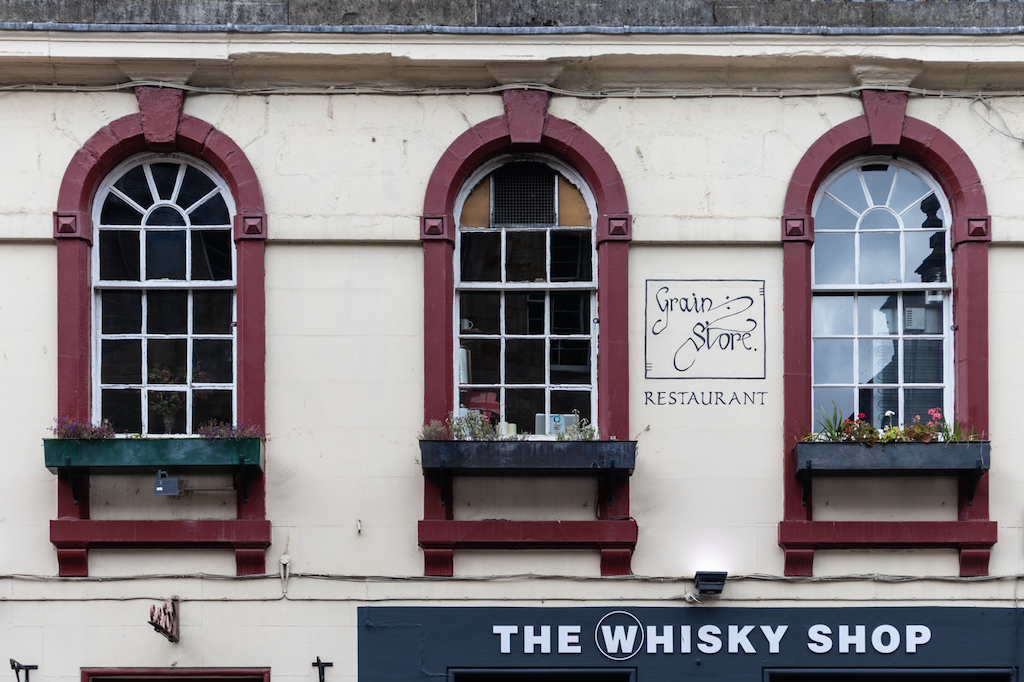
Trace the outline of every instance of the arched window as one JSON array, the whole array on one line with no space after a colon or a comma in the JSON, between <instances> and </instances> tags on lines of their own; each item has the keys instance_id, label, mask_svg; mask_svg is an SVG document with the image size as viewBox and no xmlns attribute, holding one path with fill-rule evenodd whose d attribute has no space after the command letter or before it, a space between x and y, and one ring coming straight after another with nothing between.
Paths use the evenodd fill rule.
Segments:
<instances>
[{"instance_id":1,"label":"arched window","mask_svg":"<svg viewBox=\"0 0 1024 682\"><path fill-rule=\"evenodd\" d=\"M144 155L130 159L115 169L101 185L92 211L99 248L93 249L93 284L97 379L94 383L94 418L110 420L118 432L146 434L190 434L209 421L235 422L235 254L232 225L235 204L223 179L209 165L182 155Z\"/></svg>"},{"instance_id":2,"label":"arched window","mask_svg":"<svg viewBox=\"0 0 1024 682\"><path fill-rule=\"evenodd\" d=\"M548 436L557 434L578 417L592 422L596 411L596 371L597 263L595 243L595 201L578 173L548 156L501 157L479 168L465 184L456 204L458 235L455 252L456 292L454 318L457 322L456 397L459 410L478 409L505 423L506 431Z\"/></svg>"},{"instance_id":3,"label":"arched window","mask_svg":"<svg viewBox=\"0 0 1024 682\"><path fill-rule=\"evenodd\" d=\"M843 165L824 180L814 202L815 234L812 275L813 401L817 421L836 410L844 417L861 414L876 427L912 422L917 416L928 422L928 411L935 407L944 415L952 405L952 284L948 218L951 209L939 186L920 167L891 159L865 158Z\"/></svg>"}]
</instances>

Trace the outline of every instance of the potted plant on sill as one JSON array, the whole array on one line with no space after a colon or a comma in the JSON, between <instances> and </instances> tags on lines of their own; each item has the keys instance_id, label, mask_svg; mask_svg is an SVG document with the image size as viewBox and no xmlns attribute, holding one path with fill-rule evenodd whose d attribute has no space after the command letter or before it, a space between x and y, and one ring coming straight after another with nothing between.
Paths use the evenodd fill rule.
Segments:
<instances>
[{"instance_id":1,"label":"potted plant on sill","mask_svg":"<svg viewBox=\"0 0 1024 682\"><path fill-rule=\"evenodd\" d=\"M911 423L897 426L891 423L882 429L872 426L863 413L854 418L843 418L835 405L831 415L823 415L820 431L808 433L794 448L795 475L803 484L803 502L806 506L812 476L947 476L964 475L969 477L968 503L972 505L975 487L980 476L990 468L990 443L957 421L947 423L937 408L929 409L927 422L916 415ZM890 411L885 415L890 419L895 415Z\"/></svg>"},{"instance_id":2,"label":"potted plant on sill","mask_svg":"<svg viewBox=\"0 0 1024 682\"><path fill-rule=\"evenodd\" d=\"M439 469L454 474L473 475L591 475L603 472L621 475L631 475L635 464L636 441L597 440L597 429L580 417L554 440L532 440L520 435L504 435L479 412L470 410L465 416L452 415L444 422L435 420L423 427L419 434L422 466L424 470Z\"/></svg>"},{"instance_id":3,"label":"potted plant on sill","mask_svg":"<svg viewBox=\"0 0 1024 682\"><path fill-rule=\"evenodd\" d=\"M64 468L77 473L118 473L151 472L161 469L173 468L211 473L232 471L241 466L264 468L266 434L251 425L230 425L213 421L200 427L198 437L184 438L153 438L129 437L119 438L107 420L95 425L66 417L56 419L52 430L55 438L43 439L45 465L53 474Z\"/></svg>"}]
</instances>

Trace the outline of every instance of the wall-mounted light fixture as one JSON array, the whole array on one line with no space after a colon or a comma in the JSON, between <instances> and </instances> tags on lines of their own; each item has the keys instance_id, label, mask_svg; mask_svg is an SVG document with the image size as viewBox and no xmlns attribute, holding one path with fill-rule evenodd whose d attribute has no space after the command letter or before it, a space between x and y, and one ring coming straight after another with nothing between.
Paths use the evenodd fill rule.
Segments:
<instances>
[{"instance_id":1,"label":"wall-mounted light fixture","mask_svg":"<svg viewBox=\"0 0 1024 682\"><path fill-rule=\"evenodd\" d=\"M178 478L174 477L168 477L167 471L158 470L157 473L154 488L154 494L158 496L177 496L179 493L179 485Z\"/></svg>"},{"instance_id":2,"label":"wall-mounted light fixture","mask_svg":"<svg viewBox=\"0 0 1024 682\"><path fill-rule=\"evenodd\" d=\"M699 594L703 596L716 596L720 595L724 587L727 577L727 572L699 571L695 573L694 582Z\"/></svg>"}]
</instances>

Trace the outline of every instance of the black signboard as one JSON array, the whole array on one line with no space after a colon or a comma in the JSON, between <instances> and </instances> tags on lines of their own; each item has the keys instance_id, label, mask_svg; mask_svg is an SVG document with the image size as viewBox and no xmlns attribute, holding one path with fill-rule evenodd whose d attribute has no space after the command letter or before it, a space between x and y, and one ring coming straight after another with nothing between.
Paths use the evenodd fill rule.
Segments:
<instances>
[{"instance_id":1,"label":"black signboard","mask_svg":"<svg viewBox=\"0 0 1024 682\"><path fill-rule=\"evenodd\" d=\"M616 606L575 608L418 607L364 607L359 609L359 682L679 682L683 680L760 680L774 682L926 680L996 682L1015 682L1020 655L1020 611L1014 609L965 607L873 608L802 608L638 607Z\"/></svg>"}]
</instances>

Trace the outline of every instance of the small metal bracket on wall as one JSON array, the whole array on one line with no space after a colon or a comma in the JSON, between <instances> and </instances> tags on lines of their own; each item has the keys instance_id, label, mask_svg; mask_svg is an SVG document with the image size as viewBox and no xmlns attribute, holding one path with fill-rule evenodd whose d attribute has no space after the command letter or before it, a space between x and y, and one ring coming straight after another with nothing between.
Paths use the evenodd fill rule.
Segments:
<instances>
[{"instance_id":1,"label":"small metal bracket on wall","mask_svg":"<svg viewBox=\"0 0 1024 682\"><path fill-rule=\"evenodd\" d=\"M71 487L73 500L75 505L79 505L78 480L78 474L71 466L71 456L65 456L65 467L68 473L70 483Z\"/></svg>"},{"instance_id":2,"label":"small metal bracket on wall","mask_svg":"<svg viewBox=\"0 0 1024 682\"><path fill-rule=\"evenodd\" d=\"M311 663L312 667L317 667L319 670L319 682L325 682L325 668L329 667L333 667L333 662L322 662L319 656L318 656L315 662Z\"/></svg>"},{"instance_id":3,"label":"small metal bracket on wall","mask_svg":"<svg viewBox=\"0 0 1024 682\"><path fill-rule=\"evenodd\" d=\"M21 682L20 673L23 669L26 673L24 682L29 682L30 671L33 670L38 669L38 665L23 665L13 659L10 659L11 668L15 671L17 681Z\"/></svg>"}]
</instances>

